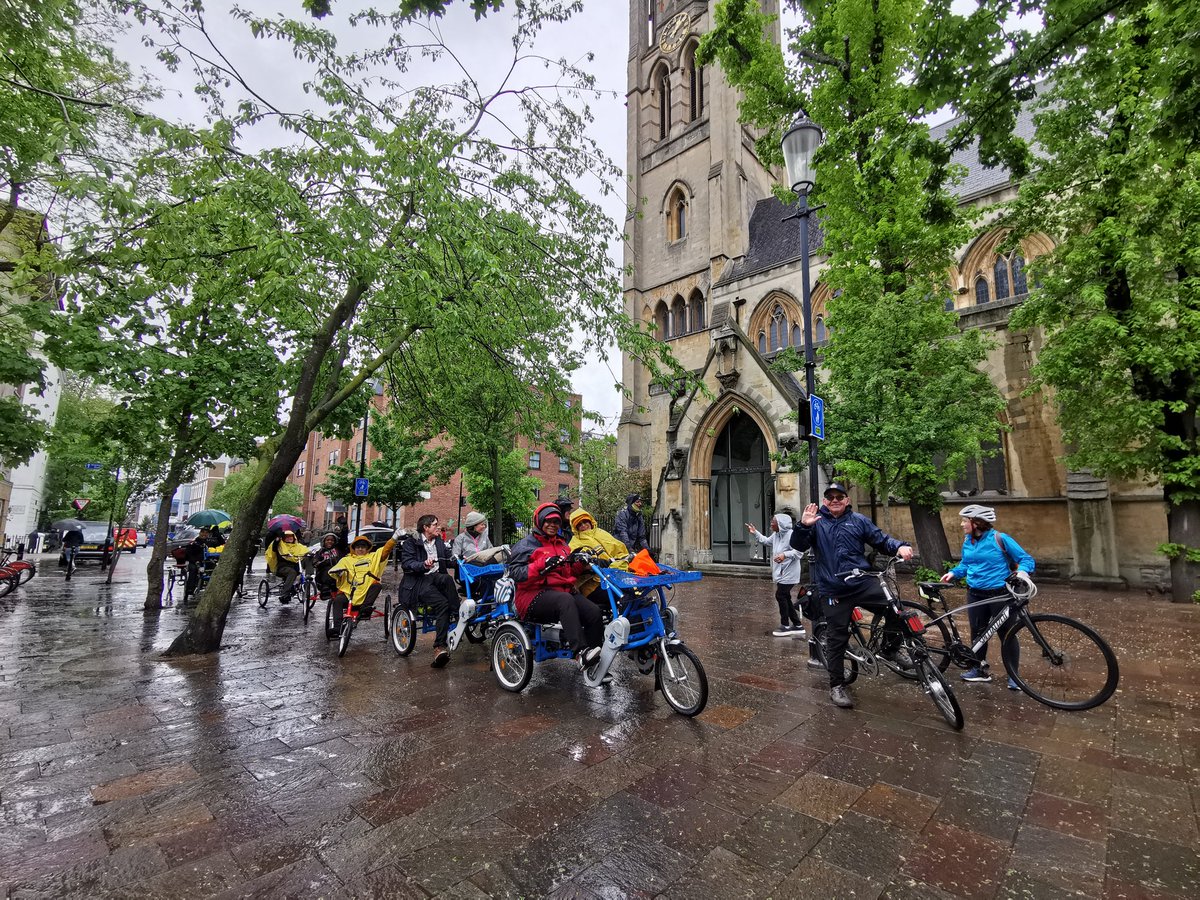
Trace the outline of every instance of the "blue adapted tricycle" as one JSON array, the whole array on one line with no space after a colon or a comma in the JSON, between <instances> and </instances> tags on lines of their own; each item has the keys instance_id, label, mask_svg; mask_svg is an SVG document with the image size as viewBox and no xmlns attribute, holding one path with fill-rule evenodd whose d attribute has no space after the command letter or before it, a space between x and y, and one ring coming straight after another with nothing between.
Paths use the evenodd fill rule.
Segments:
<instances>
[{"instance_id":1,"label":"blue adapted tricycle","mask_svg":"<svg viewBox=\"0 0 1200 900\"><path fill-rule=\"evenodd\" d=\"M605 628L600 658L583 673L585 683L593 688L602 685L618 652L630 652L642 674L655 673L655 686L675 711L690 718L704 710L708 695L707 675L698 657L676 636L678 610L667 603L667 592L676 584L701 580L701 572L683 571L660 563L661 574L646 576L600 566L600 559L582 551L575 551L563 562L583 559L600 579L609 601L612 618ZM501 687L510 692L520 692L530 683L534 664L552 659L573 659L574 651L561 645L560 626L519 621L512 604L513 584L507 577L500 581L495 592L505 607L505 619L494 630L490 665Z\"/></svg>"},{"instance_id":2,"label":"blue adapted tricycle","mask_svg":"<svg viewBox=\"0 0 1200 900\"><path fill-rule=\"evenodd\" d=\"M481 566L460 562L458 566L459 575L468 595L462 600L456 617L452 614L452 625L447 636L448 649L453 652L464 637L471 643L483 643L491 630L505 617L505 607L497 602L494 589L496 578L504 573L505 567L499 563ZM436 616L431 609L423 604L411 609L397 602L392 608L388 631L393 648L401 656L407 656L414 650L419 627L421 634L436 632Z\"/></svg>"}]
</instances>

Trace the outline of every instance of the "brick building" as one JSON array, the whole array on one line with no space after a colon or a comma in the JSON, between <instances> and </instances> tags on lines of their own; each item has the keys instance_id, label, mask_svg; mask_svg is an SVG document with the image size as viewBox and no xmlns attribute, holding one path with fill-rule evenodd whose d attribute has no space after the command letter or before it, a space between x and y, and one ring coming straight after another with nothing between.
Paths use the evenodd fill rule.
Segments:
<instances>
[{"instance_id":1,"label":"brick building","mask_svg":"<svg viewBox=\"0 0 1200 900\"><path fill-rule=\"evenodd\" d=\"M330 467L346 461L362 459L364 435L361 424L347 440L326 437L318 433L311 434L305 448L290 477L301 490L303 497L303 516L312 527L319 530L331 527L339 515L345 515L352 530L356 529L356 510L352 505L349 509L325 496L321 489ZM473 509L466 500L466 489L461 471L455 473L447 483L431 486L429 499L400 510L397 522L392 522L390 510L383 506L363 505L362 520L364 525L379 521L411 530L422 515L434 513L452 534L458 532L460 520ZM547 446L534 443L522 438L517 443L525 452L529 475L540 480L542 484L537 493L539 499L555 499L563 493L578 497L579 464L564 456L560 456ZM582 401L580 395L570 395L569 403L577 412L577 429L582 420ZM387 396L381 392L374 397L373 408L381 413L387 411ZM379 453L367 441L365 462L367 466L379 457Z\"/></svg>"}]
</instances>

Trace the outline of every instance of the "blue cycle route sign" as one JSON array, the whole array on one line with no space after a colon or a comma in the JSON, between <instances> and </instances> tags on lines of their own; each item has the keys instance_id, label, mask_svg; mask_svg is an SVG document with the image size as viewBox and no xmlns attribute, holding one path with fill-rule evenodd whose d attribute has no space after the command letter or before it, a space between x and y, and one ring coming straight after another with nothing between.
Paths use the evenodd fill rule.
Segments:
<instances>
[{"instance_id":1,"label":"blue cycle route sign","mask_svg":"<svg viewBox=\"0 0 1200 900\"><path fill-rule=\"evenodd\" d=\"M823 399L816 395L810 395L809 411L810 413L810 433L816 438L820 440L824 440L826 436L825 431L825 404Z\"/></svg>"},{"instance_id":2,"label":"blue cycle route sign","mask_svg":"<svg viewBox=\"0 0 1200 900\"><path fill-rule=\"evenodd\" d=\"M357 497L366 497L369 493L369 478L355 478L354 495Z\"/></svg>"},{"instance_id":3,"label":"blue cycle route sign","mask_svg":"<svg viewBox=\"0 0 1200 900\"><path fill-rule=\"evenodd\" d=\"M85 469L88 471L98 471L102 469L102 464L95 462L89 462L85 464Z\"/></svg>"}]
</instances>

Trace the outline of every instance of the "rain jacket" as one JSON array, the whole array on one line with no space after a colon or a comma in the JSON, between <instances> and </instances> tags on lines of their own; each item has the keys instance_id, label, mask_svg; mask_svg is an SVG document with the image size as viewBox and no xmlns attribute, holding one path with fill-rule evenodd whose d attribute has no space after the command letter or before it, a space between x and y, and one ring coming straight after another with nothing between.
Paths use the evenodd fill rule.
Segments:
<instances>
[{"instance_id":1,"label":"rain jacket","mask_svg":"<svg viewBox=\"0 0 1200 900\"><path fill-rule=\"evenodd\" d=\"M415 532L407 536L401 546L400 565L404 573L399 589L399 601L410 608L415 608L417 604L422 580L431 574L445 574L447 570L446 564L449 559L448 551L440 535L434 538L435 565L427 570L424 563L429 559L424 540Z\"/></svg>"},{"instance_id":2,"label":"rain jacket","mask_svg":"<svg viewBox=\"0 0 1200 900\"><path fill-rule=\"evenodd\" d=\"M968 587L979 590L1001 589L1010 573L1009 558L1017 564L1018 570L1031 573L1035 570L1035 561L1014 539L993 529L989 529L977 539L971 534L964 539L961 562L949 571L956 578L966 577ZM1003 541L1003 551L997 541Z\"/></svg>"},{"instance_id":3,"label":"rain jacket","mask_svg":"<svg viewBox=\"0 0 1200 900\"><path fill-rule=\"evenodd\" d=\"M619 512L614 523L613 534L620 540L633 552L648 548L648 534L645 520L641 513L632 508L632 501L639 496L635 494L627 496L627 506Z\"/></svg>"},{"instance_id":4,"label":"rain jacket","mask_svg":"<svg viewBox=\"0 0 1200 900\"><path fill-rule=\"evenodd\" d=\"M598 527L595 518L583 509L578 509L571 514L570 523L573 533L569 546L571 550L584 549L603 555L607 560L601 564L610 568L627 570L629 551L625 544L606 531ZM578 583L578 592L587 596L600 585L600 579L588 569ZM592 527L582 533L579 529L580 522L591 522Z\"/></svg>"},{"instance_id":5,"label":"rain jacket","mask_svg":"<svg viewBox=\"0 0 1200 900\"><path fill-rule=\"evenodd\" d=\"M834 577L839 573L844 573L856 568L869 569L863 549L864 545L869 545L879 551L894 556L899 548L909 545L886 534L867 517L851 510L849 506L841 516L835 518L825 505L820 508L818 520L810 527L800 524L792 529L791 548L802 551L813 548L815 556L812 569L819 593L825 597L835 597L856 589L855 585Z\"/></svg>"},{"instance_id":6,"label":"rain jacket","mask_svg":"<svg viewBox=\"0 0 1200 900\"><path fill-rule=\"evenodd\" d=\"M487 528L477 537L466 530L457 535L452 544L451 553L455 559L465 560L477 553L492 548Z\"/></svg>"},{"instance_id":7,"label":"rain jacket","mask_svg":"<svg viewBox=\"0 0 1200 900\"><path fill-rule=\"evenodd\" d=\"M395 539L389 539L382 547L363 556L356 556L352 553L342 558L329 569L329 576L335 579L337 591L348 597L352 605L357 607L364 601L367 589L373 584L379 583L391 553L395 546Z\"/></svg>"},{"instance_id":8,"label":"rain jacket","mask_svg":"<svg viewBox=\"0 0 1200 900\"><path fill-rule=\"evenodd\" d=\"M760 544L769 545L772 564L772 579L776 584L794 585L800 583L802 571L802 552L791 548L792 519L789 515L781 513L773 516L778 525L778 531L773 533L763 533L756 531L754 535ZM785 558L783 562L775 562L774 557L782 554Z\"/></svg>"},{"instance_id":9,"label":"rain jacket","mask_svg":"<svg viewBox=\"0 0 1200 900\"><path fill-rule=\"evenodd\" d=\"M270 572L276 574L279 563L284 562L292 565L299 569L301 561L308 552L308 547L298 540L290 543L286 542L281 538L279 538L269 544L265 554L267 567Z\"/></svg>"},{"instance_id":10,"label":"rain jacket","mask_svg":"<svg viewBox=\"0 0 1200 900\"><path fill-rule=\"evenodd\" d=\"M546 590L555 590L570 593L574 592L576 578L586 570L583 564L562 565L547 573L543 571L548 560L554 556L567 557L572 549L557 535L549 538L538 530L538 526L545 518L544 514L552 508L556 514L561 515L553 503L545 503L538 507L533 516L534 530L513 547L507 570L516 585L515 602L518 616L524 618L529 606L538 594Z\"/></svg>"}]
</instances>

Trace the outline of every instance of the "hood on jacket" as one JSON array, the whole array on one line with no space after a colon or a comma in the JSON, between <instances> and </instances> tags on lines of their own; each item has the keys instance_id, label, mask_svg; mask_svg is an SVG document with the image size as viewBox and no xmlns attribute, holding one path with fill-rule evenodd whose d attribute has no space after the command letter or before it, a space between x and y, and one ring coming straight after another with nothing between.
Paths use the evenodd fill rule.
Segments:
<instances>
[{"instance_id":1,"label":"hood on jacket","mask_svg":"<svg viewBox=\"0 0 1200 900\"><path fill-rule=\"evenodd\" d=\"M533 525L536 532L542 532L545 523L548 518L555 517L562 519L562 514L554 502L546 502L538 506L535 511L533 517Z\"/></svg>"},{"instance_id":2,"label":"hood on jacket","mask_svg":"<svg viewBox=\"0 0 1200 900\"><path fill-rule=\"evenodd\" d=\"M640 495L636 493L632 493L629 495L627 495L626 502L626 508L632 509L633 503L641 499Z\"/></svg>"},{"instance_id":3,"label":"hood on jacket","mask_svg":"<svg viewBox=\"0 0 1200 900\"><path fill-rule=\"evenodd\" d=\"M791 516L785 513L778 513L773 517L778 526L778 533L782 535L791 530L793 526Z\"/></svg>"},{"instance_id":4,"label":"hood on jacket","mask_svg":"<svg viewBox=\"0 0 1200 900\"><path fill-rule=\"evenodd\" d=\"M578 531L580 522L589 522L592 528L597 528L598 524L595 518L585 510L581 508L572 512L569 518L569 523L573 531Z\"/></svg>"}]
</instances>

